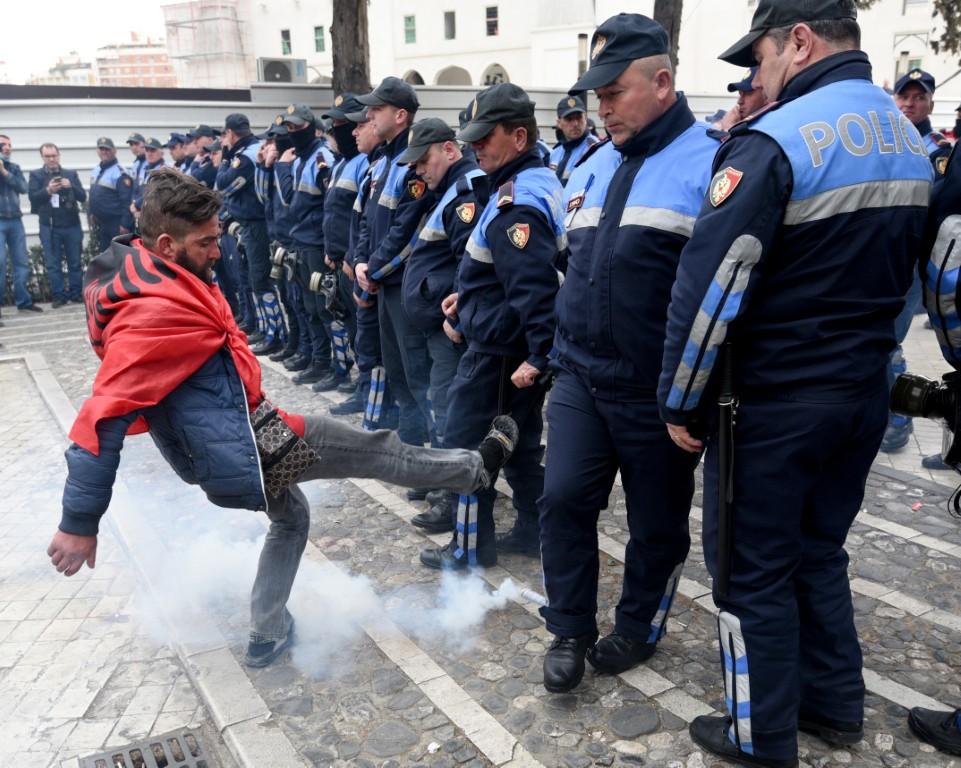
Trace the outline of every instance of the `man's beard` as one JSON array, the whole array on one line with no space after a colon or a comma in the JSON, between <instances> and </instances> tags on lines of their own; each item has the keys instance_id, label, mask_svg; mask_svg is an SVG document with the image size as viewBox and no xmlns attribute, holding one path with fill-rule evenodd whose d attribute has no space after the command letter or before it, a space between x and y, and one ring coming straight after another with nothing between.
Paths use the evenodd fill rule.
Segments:
<instances>
[{"instance_id":1,"label":"man's beard","mask_svg":"<svg viewBox=\"0 0 961 768\"><path fill-rule=\"evenodd\" d=\"M212 284L212 264L208 261L205 266L199 269L188 260L187 256L186 247L177 251L174 257L174 263L190 272L208 284Z\"/></svg>"}]
</instances>

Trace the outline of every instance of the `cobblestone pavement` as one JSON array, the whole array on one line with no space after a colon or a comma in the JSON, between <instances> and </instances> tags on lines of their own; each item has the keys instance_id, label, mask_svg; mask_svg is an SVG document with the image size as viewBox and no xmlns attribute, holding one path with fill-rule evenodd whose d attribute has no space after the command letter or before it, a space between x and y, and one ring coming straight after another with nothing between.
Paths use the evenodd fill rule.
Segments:
<instances>
[{"instance_id":1,"label":"cobblestone pavement","mask_svg":"<svg viewBox=\"0 0 961 768\"><path fill-rule=\"evenodd\" d=\"M307 765L400 767L428 765L661 766L692 768L722 764L692 746L685 727L693 716L723 708L710 586L699 538L699 508L692 512L692 548L667 635L649 664L618 677L588 675L571 695L550 695L541 686L541 660L549 638L532 602L517 593L485 615L463 609L484 602L471 580L444 581L417 564L417 553L430 542L406 521L418 509L405 501L402 490L367 480L306 484L312 510L311 546L292 599L300 646L290 659L248 675L253 688L268 706L275 722ZM878 462L869 480L864 508L849 538L850 568L868 689L865 739L854 748L836 749L801 735L802 764L813 766L961 766L961 762L917 742L905 728L905 705L954 706L961 703L961 601L955 589L961 567L961 526L944 511L950 489L931 480L953 481L953 475L929 475L916 463L929 448L925 425L917 424L918 443L903 454L917 471L910 475L888 457ZM125 449L122 470L167 551L185 555L178 565L196 598L227 639L236 659L242 654L247 617L246 594L262 529L256 515L215 510L191 489L177 485L147 440L133 438ZM27 321L14 317L0 333L8 351L41 350L70 400L77 406L88 391L97 361L83 341L82 317L74 310ZM602 632L610 629L621 577L627 513L618 487L599 523L602 554L599 603ZM278 404L292 411L324 411L328 402L267 367L264 387ZM30 505L40 498L55 509L62 475L62 441L48 452L30 449L31 461L42 468ZM483 575L496 588L507 578L540 591L541 575L536 560L508 555ZM906 353L912 368L934 376L940 366L918 321L910 335ZM510 505L506 497L498 501L498 525L509 525ZM4 494L10 494L9 474L0 474ZM99 566L88 578L102 578ZM9 578L22 578L18 566Z\"/></svg>"}]
</instances>

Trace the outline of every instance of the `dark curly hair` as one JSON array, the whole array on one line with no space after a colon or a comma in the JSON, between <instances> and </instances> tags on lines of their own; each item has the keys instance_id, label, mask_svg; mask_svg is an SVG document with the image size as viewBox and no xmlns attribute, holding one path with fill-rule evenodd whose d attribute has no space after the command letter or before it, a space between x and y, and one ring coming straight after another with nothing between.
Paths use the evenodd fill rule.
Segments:
<instances>
[{"instance_id":1,"label":"dark curly hair","mask_svg":"<svg viewBox=\"0 0 961 768\"><path fill-rule=\"evenodd\" d=\"M144 244L149 248L154 248L160 235L166 233L179 242L195 227L205 223L218 214L222 204L221 194L207 187L194 178L170 167L162 167L151 172L145 186L145 195L140 220L140 228Z\"/></svg>"}]
</instances>

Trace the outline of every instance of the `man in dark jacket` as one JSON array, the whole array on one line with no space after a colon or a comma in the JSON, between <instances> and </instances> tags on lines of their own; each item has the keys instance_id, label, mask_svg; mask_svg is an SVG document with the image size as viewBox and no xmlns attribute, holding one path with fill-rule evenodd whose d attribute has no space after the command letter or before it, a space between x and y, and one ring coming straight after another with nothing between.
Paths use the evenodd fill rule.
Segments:
<instances>
[{"instance_id":1,"label":"man in dark jacket","mask_svg":"<svg viewBox=\"0 0 961 768\"><path fill-rule=\"evenodd\" d=\"M39 218L40 234L51 291L53 308L61 307L69 301L80 302L82 273L81 263L82 241L83 237L79 214L79 205L86 202L87 196L76 171L63 169L60 164L60 151L54 143L43 143L40 148L44 166L31 172L28 187L31 209ZM65 289L62 267L62 259L66 259L68 274L68 287Z\"/></svg>"},{"instance_id":2,"label":"man in dark jacket","mask_svg":"<svg viewBox=\"0 0 961 768\"><path fill-rule=\"evenodd\" d=\"M14 299L18 310L42 312L40 307L35 305L27 287L27 279L29 275L29 266L25 233L20 205L20 195L27 193L27 184L19 165L11 161L12 143L8 136L0 134L0 304L2 304L6 280L6 260L8 248L12 262Z\"/></svg>"},{"instance_id":3,"label":"man in dark jacket","mask_svg":"<svg viewBox=\"0 0 961 768\"><path fill-rule=\"evenodd\" d=\"M108 506L125 435L149 431L158 449L181 479L200 486L217 506L265 511L271 522L253 587L251 629L246 661L249 666L267 666L292 644L293 619L285 608L306 542L310 520L308 504L296 481L321 478L372 477L408 486L433 483L465 492L489 488L516 441L516 427L510 419L500 419L477 451L445 451L404 445L391 431L365 432L324 416L291 415L273 406L261 389L261 369L220 290L212 281L212 266L220 256L218 242L220 197L198 182L171 169L155 170L145 198L141 222L143 238L123 237L93 261L85 276L91 342L102 362L89 399L83 404L72 428L61 523L47 551L55 568L69 576L95 564L99 521Z\"/></svg>"}]
</instances>

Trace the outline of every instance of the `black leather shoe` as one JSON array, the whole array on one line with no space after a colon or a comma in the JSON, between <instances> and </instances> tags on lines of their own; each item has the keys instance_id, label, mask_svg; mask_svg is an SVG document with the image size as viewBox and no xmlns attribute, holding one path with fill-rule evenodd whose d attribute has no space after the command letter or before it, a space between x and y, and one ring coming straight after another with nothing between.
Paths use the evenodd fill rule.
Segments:
<instances>
[{"instance_id":1,"label":"black leather shoe","mask_svg":"<svg viewBox=\"0 0 961 768\"><path fill-rule=\"evenodd\" d=\"M344 380L337 386L336 391L345 394L351 394L355 391L356 385L354 381L350 377L349 372L344 378Z\"/></svg>"},{"instance_id":2,"label":"black leather shoe","mask_svg":"<svg viewBox=\"0 0 961 768\"><path fill-rule=\"evenodd\" d=\"M67 300L63 299L59 299L52 301L51 308L53 309L57 309L67 305Z\"/></svg>"},{"instance_id":3,"label":"black leather shoe","mask_svg":"<svg viewBox=\"0 0 961 768\"><path fill-rule=\"evenodd\" d=\"M543 683L546 690L553 693L567 693L581 682L585 669L585 655L597 640L597 632L577 637L555 637L545 655L543 663Z\"/></svg>"},{"instance_id":4,"label":"black leather shoe","mask_svg":"<svg viewBox=\"0 0 961 768\"><path fill-rule=\"evenodd\" d=\"M411 520L412 525L430 533L438 533L453 532L454 526L452 508L452 501L443 499L430 507L427 511L415 515Z\"/></svg>"},{"instance_id":5,"label":"black leather shoe","mask_svg":"<svg viewBox=\"0 0 961 768\"><path fill-rule=\"evenodd\" d=\"M433 489L426 494L425 500L429 506L433 506L439 502L442 502L449 499L449 492L442 489Z\"/></svg>"},{"instance_id":6,"label":"black leather shoe","mask_svg":"<svg viewBox=\"0 0 961 768\"><path fill-rule=\"evenodd\" d=\"M598 641L587 655L587 659L598 672L609 674L618 674L634 667L651 657L656 649L656 644L644 642L621 635L614 632Z\"/></svg>"},{"instance_id":7,"label":"black leather shoe","mask_svg":"<svg viewBox=\"0 0 961 768\"><path fill-rule=\"evenodd\" d=\"M540 547L539 530L526 527L521 527L516 524L510 531L496 536L497 551L501 554L509 553L536 557L540 557Z\"/></svg>"},{"instance_id":8,"label":"black leather shoe","mask_svg":"<svg viewBox=\"0 0 961 768\"><path fill-rule=\"evenodd\" d=\"M269 359L275 362L282 362L298 354L296 348L284 347L284 348L270 355L269 354Z\"/></svg>"},{"instance_id":9,"label":"black leather shoe","mask_svg":"<svg viewBox=\"0 0 961 768\"><path fill-rule=\"evenodd\" d=\"M363 392L355 392L355 395L340 403L330 406L329 411L332 415L346 415L365 412L367 399Z\"/></svg>"},{"instance_id":10,"label":"black leather shoe","mask_svg":"<svg viewBox=\"0 0 961 768\"><path fill-rule=\"evenodd\" d=\"M406 496L409 501L420 501L426 499L428 492L432 489L424 488L411 488L406 491Z\"/></svg>"},{"instance_id":11,"label":"black leather shoe","mask_svg":"<svg viewBox=\"0 0 961 768\"><path fill-rule=\"evenodd\" d=\"M845 746L854 745L860 742L863 737L863 722L843 721L833 720L811 713L803 711L799 714L798 727L800 731L816 736L827 743L832 745Z\"/></svg>"},{"instance_id":12,"label":"black leather shoe","mask_svg":"<svg viewBox=\"0 0 961 768\"><path fill-rule=\"evenodd\" d=\"M294 372L305 370L310 364L310 357L305 355L297 354L284 361L284 365L285 369Z\"/></svg>"},{"instance_id":13,"label":"black leather shoe","mask_svg":"<svg viewBox=\"0 0 961 768\"><path fill-rule=\"evenodd\" d=\"M446 570L461 571L470 568L466 555L460 558L455 557L456 544L452 540L443 548L429 548L422 551L419 556L421 563L427 567L438 570ZM480 567L490 567L497 564L496 552L491 556L478 553L476 565Z\"/></svg>"},{"instance_id":14,"label":"black leather shoe","mask_svg":"<svg viewBox=\"0 0 961 768\"><path fill-rule=\"evenodd\" d=\"M480 489L490 489L496 481L497 474L510 458L517 443L519 432L516 422L508 416L501 415L495 418L487 435L481 442L478 449L483 461L484 473Z\"/></svg>"},{"instance_id":15,"label":"black leather shoe","mask_svg":"<svg viewBox=\"0 0 961 768\"><path fill-rule=\"evenodd\" d=\"M918 707L914 707L909 711L908 722L909 728L919 739L945 753L955 755L961 755L961 730L959 730L958 719L961 709L950 712L931 710Z\"/></svg>"},{"instance_id":16,"label":"black leather shoe","mask_svg":"<svg viewBox=\"0 0 961 768\"><path fill-rule=\"evenodd\" d=\"M259 331L255 331L247 334L247 338L248 344L252 346L264 341L266 337L265 334Z\"/></svg>"},{"instance_id":17,"label":"black leather shoe","mask_svg":"<svg viewBox=\"0 0 961 768\"><path fill-rule=\"evenodd\" d=\"M17 307L18 311L23 312L31 312L40 313L43 311L41 307L35 304L31 303L31 304Z\"/></svg>"},{"instance_id":18,"label":"black leather shoe","mask_svg":"<svg viewBox=\"0 0 961 768\"><path fill-rule=\"evenodd\" d=\"M692 739L698 746L714 755L721 757L734 763L749 766L759 766L763 768L795 768L799 765L797 758L781 760L759 757L747 753L738 748L728 737L728 730L731 724L730 717L723 715L703 715L695 718L689 726L689 732Z\"/></svg>"},{"instance_id":19,"label":"black leather shoe","mask_svg":"<svg viewBox=\"0 0 961 768\"><path fill-rule=\"evenodd\" d=\"M294 624L292 619L286 636L282 640L257 643L249 641L245 661L246 666L250 667L259 668L267 666L288 650L294 643Z\"/></svg>"},{"instance_id":20,"label":"black leather shoe","mask_svg":"<svg viewBox=\"0 0 961 768\"><path fill-rule=\"evenodd\" d=\"M268 342L266 339L251 347L251 351L257 356L271 355L283 350L283 342L278 339Z\"/></svg>"},{"instance_id":21,"label":"black leather shoe","mask_svg":"<svg viewBox=\"0 0 961 768\"><path fill-rule=\"evenodd\" d=\"M312 384L319 381L327 375L329 371L329 367L316 364L312 364L293 377L292 381L296 384Z\"/></svg>"},{"instance_id":22,"label":"black leather shoe","mask_svg":"<svg viewBox=\"0 0 961 768\"><path fill-rule=\"evenodd\" d=\"M313 392L325 392L333 390L345 379L344 375L339 373L334 370L330 370L324 377L312 385Z\"/></svg>"}]
</instances>

